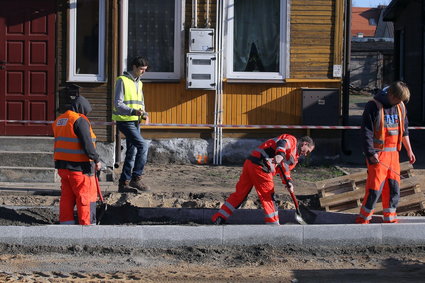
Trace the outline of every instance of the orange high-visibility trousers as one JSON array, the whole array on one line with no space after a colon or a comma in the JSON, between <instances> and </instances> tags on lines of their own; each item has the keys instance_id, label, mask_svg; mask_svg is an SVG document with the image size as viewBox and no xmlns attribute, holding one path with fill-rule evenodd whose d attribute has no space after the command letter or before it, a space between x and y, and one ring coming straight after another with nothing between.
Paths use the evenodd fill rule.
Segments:
<instances>
[{"instance_id":1,"label":"orange high-visibility trousers","mask_svg":"<svg viewBox=\"0 0 425 283\"><path fill-rule=\"evenodd\" d=\"M71 171L67 169L58 169L59 176L61 177L61 188L60 209L59 218L60 224L75 224L74 213L74 207L77 206L78 221L80 225L87 225L96 224L96 210L97 190L95 176L89 176L77 171Z\"/></svg>"},{"instance_id":2,"label":"orange high-visibility trousers","mask_svg":"<svg viewBox=\"0 0 425 283\"><path fill-rule=\"evenodd\" d=\"M359 215L356 219L356 223L368 224L374 212L375 206L380 196L382 200L384 223L394 223L398 222L397 218L396 211L400 196L400 175L395 174L400 172L399 154L398 151L391 151L385 152L379 152L379 157L380 163L374 164L367 164L368 174L365 190L365 194L360 211Z\"/></svg>"},{"instance_id":3,"label":"orange high-visibility trousers","mask_svg":"<svg viewBox=\"0 0 425 283\"><path fill-rule=\"evenodd\" d=\"M254 186L264 210L265 215L264 218L266 224L279 224L278 210L275 203L274 196L274 189L273 176L271 173L267 173L263 171L261 166L253 163L249 160L246 160L243 167L242 173L236 186L236 191L230 195L217 213L212 216L212 220L214 223L219 216L225 219L225 220L232 215L234 210L237 209L246 198L250 192L253 186Z\"/></svg>"}]
</instances>

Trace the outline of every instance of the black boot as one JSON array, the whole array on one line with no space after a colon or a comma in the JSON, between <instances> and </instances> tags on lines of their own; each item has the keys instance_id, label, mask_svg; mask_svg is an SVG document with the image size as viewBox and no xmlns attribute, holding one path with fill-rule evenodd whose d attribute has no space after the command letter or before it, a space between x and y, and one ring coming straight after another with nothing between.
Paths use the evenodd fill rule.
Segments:
<instances>
[{"instance_id":1,"label":"black boot","mask_svg":"<svg viewBox=\"0 0 425 283\"><path fill-rule=\"evenodd\" d=\"M213 223L215 225L221 225L225 224L225 220L224 218L219 216Z\"/></svg>"}]
</instances>

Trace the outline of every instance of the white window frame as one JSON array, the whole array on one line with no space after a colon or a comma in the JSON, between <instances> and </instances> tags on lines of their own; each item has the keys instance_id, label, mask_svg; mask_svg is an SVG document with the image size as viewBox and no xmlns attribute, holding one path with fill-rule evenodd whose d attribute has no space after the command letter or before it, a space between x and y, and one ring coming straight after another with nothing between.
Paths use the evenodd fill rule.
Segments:
<instances>
[{"instance_id":1,"label":"white window frame","mask_svg":"<svg viewBox=\"0 0 425 283\"><path fill-rule=\"evenodd\" d=\"M283 80L289 76L289 55L289 29L290 25L288 21L290 8L289 5L290 0L280 0L280 41L279 46L280 50L279 59L279 72L237 72L233 71L233 43L234 21L234 0L227 0L226 10L224 20L224 26L227 31L226 39L227 43L225 47L225 69L226 73L225 76L230 80Z\"/></svg>"},{"instance_id":2,"label":"white window frame","mask_svg":"<svg viewBox=\"0 0 425 283\"><path fill-rule=\"evenodd\" d=\"M143 80L179 80L181 77L183 65L182 64L183 53L184 25L184 16L182 15L184 8L184 1L180 0L174 0L175 4L175 16L174 39L174 68L173 72L153 72L149 71L143 74ZM128 54L128 0L122 0L121 4L120 31L121 36L120 41L121 56L120 69L121 73L127 69L127 60L132 58L127 58ZM144 56L142 53L140 56ZM145 58L149 61L149 58Z\"/></svg>"},{"instance_id":3,"label":"white window frame","mask_svg":"<svg viewBox=\"0 0 425 283\"><path fill-rule=\"evenodd\" d=\"M78 74L76 71L76 59L78 55L76 53L76 45L77 31L76 27L77 21L77 0L70 0L69 19L69 29L68 38L69 42L68 51L69 64L68 67L68 81L79 82L105 82L105 24L106 17L105 4L105 0L98 0L99 4L99 33L98 56L98 74Z\"/></svg>"}]
</instances>

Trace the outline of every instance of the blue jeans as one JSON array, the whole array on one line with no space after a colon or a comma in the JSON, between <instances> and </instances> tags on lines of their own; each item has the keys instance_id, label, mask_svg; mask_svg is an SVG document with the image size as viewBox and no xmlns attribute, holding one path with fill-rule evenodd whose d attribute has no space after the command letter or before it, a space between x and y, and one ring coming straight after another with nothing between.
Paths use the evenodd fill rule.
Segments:
<instances>
[{"instance_id":1,"label":"blue jeans","mask_svg":"<svg viewBox=\"0 0 425 283\"><path fill-rule=\"evenodd\" d=\"M142 175L144 167L147 162L148 148L148 142L141 136L139 124L137 121L126 122L122 122L118 121L117 124L119 131L123 133L126 137L126 147L127 145L126 155L122 171L120 178L120 181L125 181L129 180L133 177L137 177Z\"/></svg>"}]
</instances>

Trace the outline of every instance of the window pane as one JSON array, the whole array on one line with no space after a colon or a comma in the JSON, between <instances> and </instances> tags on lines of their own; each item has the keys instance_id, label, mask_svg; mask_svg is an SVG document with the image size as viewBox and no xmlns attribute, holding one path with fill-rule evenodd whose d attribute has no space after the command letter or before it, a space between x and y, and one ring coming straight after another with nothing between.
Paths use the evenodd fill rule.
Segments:
<instances>
[{"instance_id":1,"label":"window pane","mask_svg":"<svg viewBox=\"0 0 425 283\"><path fill-rule=\"evenodd\" d=\"M76 14L77 18L76 45L76 74L98 74L99 46L99 0L77 0L77 9Z\"/></svg>"},{"instance_id":2,"label":"window pane","mask_svg":"<svg viewBox=\"0 0 425 283\"><path fill-rule=\"evenodd\" d=\"M238 72L279 72L279 59L280 27L280 0L234 0L234 32L233 71Z\"/></svg>"},{"instance_id":3,"label":"window pane","mask_svg":"<svg viewBox=\"0 0 425 283\"><path fill-rule=\"evenodd\" d=\"M149 62L149 72L174 72L174 54L175 0L129 0L128 11L128 61L137 56L144 56Z\"/></svg>"}]
</instances>

